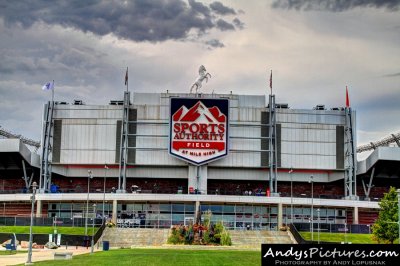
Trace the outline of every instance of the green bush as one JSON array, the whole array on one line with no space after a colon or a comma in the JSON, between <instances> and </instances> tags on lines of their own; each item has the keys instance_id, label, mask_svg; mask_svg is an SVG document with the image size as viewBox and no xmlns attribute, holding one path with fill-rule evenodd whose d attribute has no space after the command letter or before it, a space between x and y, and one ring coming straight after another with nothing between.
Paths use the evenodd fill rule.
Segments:
<instances>
[{"instance_id":1,"label":"green bush","mask_svg":"<svg viewBox=\"0 0 400 266\"><path fill-rule=\"evenodd\" d=\"M203 243L207 245L211 243L211 240L209 235L209 231L205 231L207 232L204 232L203 237Z\"/></svg>"},{"instance_id":2,"label":"green bush","mask_svg":"<svg viewBox=\"0 0 400 266\"><path fill-rule=\"evenodd\" d=\"M232 244L231 238L227 230L224 228L223 232L221 233L220 244L224 246L231 246Z\"/></svg>"},{"instance_id":3,"label":"green bush","mask_svg":"<svg viewBox=\"0 0 400 266\"><path fill-rule=\"evenodd\" d=\"M170 244L182 244L184 243L184 239L182 237L180 233L180 230L175 229L177 228L172 228L171 233L167 241Z\"/></svg>"},{"instance_id":4,"label":"green bush","mask_svg":"<svg viewBox=\"0 0 400 266\"><path fill-rule=\"evenodd\" d=\"M185 233L185 244L192 244L194 239L194 231L192 226L189 226L188 230Z\"/></svg>"}]
</instances>

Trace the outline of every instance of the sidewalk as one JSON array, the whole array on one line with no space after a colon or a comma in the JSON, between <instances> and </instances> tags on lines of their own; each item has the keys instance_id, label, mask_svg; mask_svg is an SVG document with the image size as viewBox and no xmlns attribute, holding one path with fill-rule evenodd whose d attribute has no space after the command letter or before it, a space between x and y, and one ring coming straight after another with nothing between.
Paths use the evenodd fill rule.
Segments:
<instances>
[{"instance_id":1,"label":"sidewalk","mask_svg":"<svg viewBox=\"0 0 400 266\"><path fill-rule=\"evenodd\" d=\"M57 249L50 250L48 249L33 249L32 256L32 262L36 262L46 260L54 260L54 252L72 252L73 256L88 253L90 253L90 246L87 250L86 247L80 247L76 248L75 246L69 246L67 250L65 246L62 246ZM10 265L23 264L27 261L28 253L19 253L12 255L0 255L0 265ZM101 250L95 247L94 252ZM28 250L26 249L18 249L21 250Z\"/></svg>"}]
</instances>

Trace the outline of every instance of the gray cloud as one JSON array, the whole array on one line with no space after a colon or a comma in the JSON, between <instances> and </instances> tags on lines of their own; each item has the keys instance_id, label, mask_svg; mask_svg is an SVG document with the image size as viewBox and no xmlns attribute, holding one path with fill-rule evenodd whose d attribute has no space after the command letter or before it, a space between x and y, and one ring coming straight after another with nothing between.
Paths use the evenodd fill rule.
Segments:
<instances>
[{"instance_id":1,"label":"gray cloud","mask_svg":"<svg viewBox=\"0 0 400 266\"><path fill-rule=\"evenodd\" d=\"M222 7L227 12L230 8L216 2L211 4L214 15L208 6L194 0L185 1L181 0L153 1L143 1L139 0L125 1L120 0L108 1L80 1L58 0L51 3L45 0L27 0L23 1L2 1L0 15L6 27L20 26L26 29L38 22L43 22L49 25L58 25L73 28L85 32L90 32L96 35L103 36L111 33L122 39L126 39L140 42L142 41L157 42L169 40L185 40L190 32L195 32L199 36L214 28L224 31L229 30L235 30L233 25L221 20L218 15L222 13Z\"/></svg>"},{"instance_id":2,"label":"gray cloud","mask_svg":"<svg viewBox=\"0 0 400 266\"><path fill-rule=\"evenodd\" d=\"M204 42L208 45L214 48L222 48L226 46L223 43L216 39L211 39L211 40Z\"/></svg>"},{"instance_id":3,"label":"gray cloud","mask_svg":"<svg viewBox=\"0 0 400 266\"><path fill-rule=\"evenodd\" d=\"M244 23L237 18L236 17L233 21L233 23L237 28L242 29L244 28Z\"/></svg>"},{"instance_id":4,"label":"gray cloud","mask_svg":"<svg viewBox=\"0 0 400 266\"><path fill-rule=\"evenodd\" d=\"M385 8L391 11L398 11L400 4L400 0L340 0L342 1L334 0L275 0L272 4L272 8L279 8L301 10L307 11L312 10L320 10L327 11L340 12L359 7Z\"/></svg>"},{"instance_id":5,"label":"gray cloud","mask_svg":"<svg viewBox=\"0 0 400 266\"><path fill-rule=\"evenodd\" d=\"M219 19L216 23L218 29L222 31L234 30L236 28L232 25L234 24L229 23L222 19Z\"/></svg>"},{"instance_id":6,"label":"gray cloud","mask_svg":"<svg viewBox=\"0 0 400 266\"><path fill-rule=\"evenodd\" d=\"M216 13L222 15L231 15L229 14L235 15L236 13L236 11L232 8L226 6L221 3L216 1L210 4L210 8Z\"/></svg>"}]
</instances>

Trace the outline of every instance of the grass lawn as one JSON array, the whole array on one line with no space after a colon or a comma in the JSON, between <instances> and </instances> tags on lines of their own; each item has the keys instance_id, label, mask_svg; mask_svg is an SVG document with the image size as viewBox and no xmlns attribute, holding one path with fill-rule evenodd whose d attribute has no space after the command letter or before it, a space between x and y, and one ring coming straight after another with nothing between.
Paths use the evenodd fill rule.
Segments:
<instances>
[{"instance_id":1,"label":"grass lawn","mask_svg":"<svg viewBox=\"0 0 400 266\"><path fill-rule=\"evenodd\" d=\"M372 234L353 234L347 233L346 236L347 242L350 242L356 244L377 244L377 242L373 241L372 238ZM345 242L345 234L343 233L333 233L321 232L320 235L320 241L327 242ZM311 236L310 232L299 232L304 239L307 240L311 240ZM314 241L318 241L318 233L314 231Z\"/></svg>"},{"instance_id":2,"label":"grass lawn","mask_svg":"<svg viewBox=\"0 0 400 266\"><path fill-rule=\"evenodd\" d=\"M145 266L156 265L176 266L181 265L197 265L201 266L208 265L261 265L261 253L257 251L216 250L194 250L160 249L122 249L120 250L114 250L97 252L92 255L89 254L74 256L72 260L66 260L35 262L35 265L76 265L80 266L85 265L116 265L120 266L125 265L141 265Z\"/></svg>"},{"instance_id":3,"label":"grass lawn","mask_svg":"<svg viewBox=\"0 0 400 266\"><path fill-rule=\"evenodd\" d=\"M8 233L25 234L29 234L29 226L0 226L0 233ZM62 234L81 235L85 235L85 228L83 227L57 227L57 233ZM54 233L54 228L51 226L33 226L31 231L35 234L50 234ZM88 227L88 235L92 235L92 226ZM97 228L95 227L94 231L96 232Z\"/></svg>"}]
</instances>

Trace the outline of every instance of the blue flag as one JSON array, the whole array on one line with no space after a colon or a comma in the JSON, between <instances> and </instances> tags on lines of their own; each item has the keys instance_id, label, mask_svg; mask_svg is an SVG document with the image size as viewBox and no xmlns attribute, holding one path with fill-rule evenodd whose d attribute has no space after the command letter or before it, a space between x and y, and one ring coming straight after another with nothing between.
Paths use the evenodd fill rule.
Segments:
<instances>
[{"instance_id":1,"label":"blue flag","mask_svg":"<svg viewBox=\"0 0 400 266\"><path fill-rule=\"evenodd\" d=\"M54 88L54 82L47 82L42 88L42 90L53 90Z\"/></svg>"}]
</instances>

